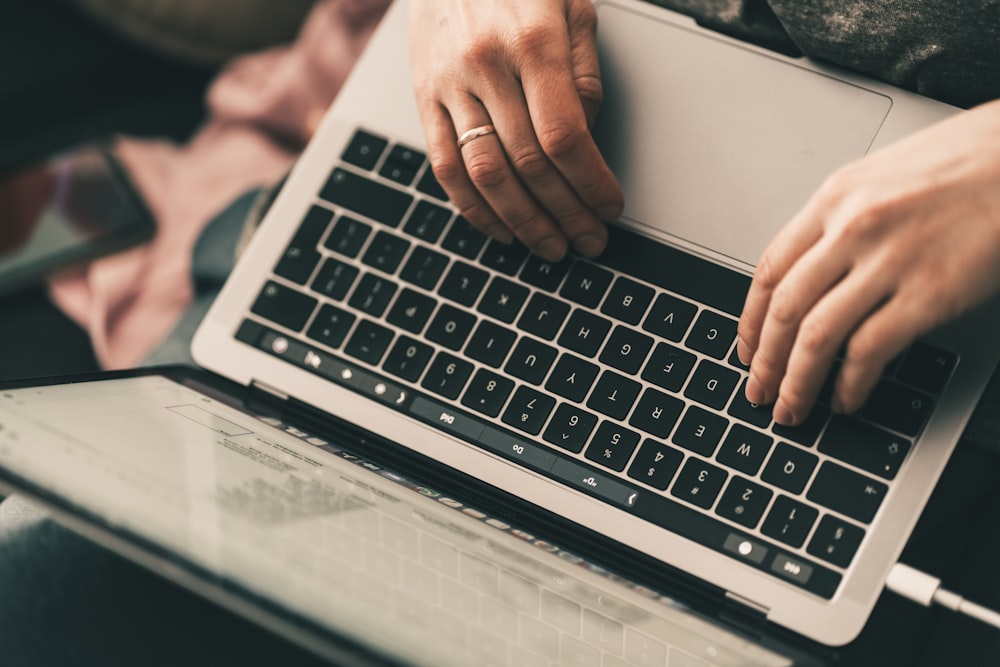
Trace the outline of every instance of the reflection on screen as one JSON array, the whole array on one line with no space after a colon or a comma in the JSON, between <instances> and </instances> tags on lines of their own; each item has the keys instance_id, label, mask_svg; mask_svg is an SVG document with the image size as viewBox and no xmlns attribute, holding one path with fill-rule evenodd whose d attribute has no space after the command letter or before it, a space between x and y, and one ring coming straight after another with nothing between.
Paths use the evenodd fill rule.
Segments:
<instances>
[{"instance_id":1,"label":"reflection on screen","mask_svg":"<svg viewBox=\"0 0 1000 667\"><path fill-rule=\"evenodd\" d=\"M403 661L417 665L654 665L676 667L787 665L790 661L695 616L679 603L612 576L551 544L462 503L353 456L339 443L331 443L276 421L264 422L167 379L153 376L0 392L0 471L33 480L39 487L116 526L163 546L178 558L208 570L307 619Z\"/></svg>"}]
</instances>

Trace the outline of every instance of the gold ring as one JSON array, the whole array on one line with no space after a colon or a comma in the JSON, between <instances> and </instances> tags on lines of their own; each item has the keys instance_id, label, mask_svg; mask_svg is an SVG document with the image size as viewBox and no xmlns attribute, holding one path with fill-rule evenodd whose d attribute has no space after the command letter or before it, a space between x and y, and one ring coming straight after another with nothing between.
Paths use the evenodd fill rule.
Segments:
<instances>
[{"instance_id":1,"label":"gold ring","mask_svg":"<svg viewBox=\"0 0 1000 667\"><path fill-rule=\"evenodd\" d=\"M457 144L460 148L478 138L496 133L495 127L491 124L486 124L471 129L463 133L457 140Z\"/></svg>"}]
</instances>

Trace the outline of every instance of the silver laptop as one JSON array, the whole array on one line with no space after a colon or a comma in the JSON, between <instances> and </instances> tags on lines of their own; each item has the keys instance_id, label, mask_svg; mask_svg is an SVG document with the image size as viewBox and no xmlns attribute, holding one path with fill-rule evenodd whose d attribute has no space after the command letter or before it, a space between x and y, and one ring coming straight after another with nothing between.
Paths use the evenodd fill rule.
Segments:
<instances>
[{"instance_id":1,"label":"silver laptop","mask_svg":"<svg viewBox=\"0 0 1000 667\"><path fill-rule=\"evenodd\" d=\"M988 343L998 312L982 312L915 345L888 374L860 416L832 417L821 405L802 429L783 429L741 399L744 371L732 362L735 327L755 261L769 240L835 168L953 113L955 109L897 89L771 53L700 29L689 19L640 1L603 0L596 3L606 100L595 132L627 199L602 260L552 267L471 233L462 219L446 219L421 150L423 135L411 91L404 1L393 6L195 338L193 352L199 364L241 384L253 385L343 418L706 582L773 622L824 644L843 645L859 633L997 361L998 347ZM308 271L293 264L300 254L311 254Z\"/></svg>"},{"instance_id":2,"label":"silver laptop","mask_svg":"<svg viewBox=\"0 0 1000 667\"><path fill-rule=\"evenodd\" d=\"M906 92L756 48L701 29L689 19L636 0L597 1L605 101L595 133L627 196L602 258L545 264L521 248L491 243L453 213L427 164L407 66L406 1L396 0L196 335L192 353L206 372L201 379L131 377L93 386L0 392L0 476L61 508L71 525L331 658L351 653L322 639L330 630L393 659L425 664L475 664L578 664L692 664L790 664L809 661L790 644L844 645L860 632L998 359L989 341L999 313L985 309L914 344L889 368L865 409L851 417L833 416L823 398L804 426L784 429L743 398L744 372L734 354L735 327L757 255L833 169L946 116L954 109ZM377 576L385 554L409 539L420 562L443 535L466 536L457 583L483 593L493 580L532 581L539 596L572 589L585 597L538 607L547 640L542 643L513 592L499 593L503 617L473 612L438 592L432 597L454 617L486 626L454 638L417 603L392 606L392 634L371 625L396 589ZM89 432L85 458L112 480L123 460L163 483L178 474L201 500L172 515L137 482L115 486L102 501L88 484L45 485L46 465L21 457L9 424L28 434L75 428ZM121 434L211 432L212 457L180 437L151 438L175 454L121 456L101 433L123 423ZM359 576L308 579L329 550L344 547ZM580 588L565 567L544 585L526 572L558 563L597 562ZM424 498L402 501L384 485L406 477ZM519 642L490 653L497 622ZM44 458L72 467L70 438ZM557 609L568 610L573 637L558 634ZM457 507L455 522L435 517L448 504ZM668 606L668 623L642 626ZM417 574L404 600L422 597ZM494 530L481 541L468 522ZM393 582L410 581L392 561ZM612 613L604 599L630 601ZM561 655L552 646L590 649ZM344 461L368 461L345 472Z\"/></svg>"}]
</instances>

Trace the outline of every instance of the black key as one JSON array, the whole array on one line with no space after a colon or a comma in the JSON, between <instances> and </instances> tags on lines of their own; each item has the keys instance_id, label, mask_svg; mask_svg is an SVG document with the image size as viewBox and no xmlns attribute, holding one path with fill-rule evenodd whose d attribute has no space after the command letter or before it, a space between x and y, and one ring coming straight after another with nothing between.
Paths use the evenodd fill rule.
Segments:
<instances>
[{"instance_id":1,"label":"black key","mask_svg":"<svg viewBox=\"0 0 1000 667\"><path fill-rule=\"evenodd\" d=\"M727 420L719 415L709 412L698 406L690 405L672 438L673 442L694 452L707 456L712 456L729 424Z\"/></svg>"},{"instance_id":2,"label":"black key","mask_svg":"<svg viewBox=\"0 0 1000 667\"><path fill-rule=\"evenodd\" d=\"M476 318L471 314L453 307L447 304L443 304L429 326L425 334L427 339L453 350L461 349L476 323Z\"/></svg>"},{"instance_id":3,"label":"black key","mask_svg":"<svg viewBox=\"0 0 1000 667\"><path fill-rule=\"evenodd\" d=\"M546 340L552 340L565 321L570 309L569 305L545 294L535 293L531 297L517 324L518 328Z\"/></svg>"},{"instance_id":4,"label":"black key","mask_svg":"<svg viewBox=\"0 0 1000 667\"><path fill-rule=\"evenodd\" d=\"M517 344L510 357L504 369L506 373L535 385L540 384L551 367L557 355L556 349L530 338L522 338Z\"/></svg>"},{"instance_id":5,"label":"black key","mask_svg":"<svg viewBox=\"0 0 1000 667\"><path fill-rule=\"evenodd\" d=\"M311 275L315 266L319 263L320 257L317 247L331 220L333 215L331 211L317 206L313 206L298 229L282 257L275 268L276 274L298 284L305 284Z\"/></svg>"},{"instance_id":6,"label":"black key","mask_svg":"<svg viewBox=\"0 0 1000 667\"><path fill-rule=\"evenodd\" d=\"M840 567L846 568L852 560L865 535L865 531L861 528L848 523L829 515L825 515L819 524L814 535L807 548L808 553Z\"/></svg>"},{"instance_id":7,"label":"black key","mask_svg":"<svg viewBox=\"0 0 1000 667\"><path fill-rule=\"evenodd\" d=\"M449 259L444 255L422 246L416 246L400 272L400 276L403 280L429 291L434 289L448 264Z\"/></svg>"},{"instance_id":8,"label":"black key","mask_svg":"<svg viewBox=\"0 0 1000 667\"><path fill-rule=\"evenodd\" d=\"M514 343L517 335L512 331L485 320L480 322L465 349L466 356L496 368L500 367Z\"/></svg>"},{"instance_id":9,"label":"black key","mask_svg":"<svg viewBox=\"0 0 1000 667\"><path fill-rule=\"evenodd\" d=\"M517 241L508 245L491 239L479 260L483 265L496 270L508 276L513 276L517 274L529 253L528 249Z\"/></svg>"},{"instance_id":10,"label":"black key","mask_svg":"<svg viewBox=\"0 0 1000 667\"><path fill-rule=\"evenodd\" d=\"M772 417L772 409L770 405L760 405L749 402L746 398L745 392L746 384L746 379L741 384L728 410L728 414L736 418L754 425L761 428L765 428L770 424Z\"/></svg>"},{"instance_id":11,"label":"black key","mask_svg":"<svg viewBox=\"0 0 1000 667\"><path fill-rule=\"evenodd\" d=\"M779 437L810 447L815 444L816 440L830 416L830 410L827 406L816 403L804 422L797 426L788 426L777 424L772 425L772 432Z\"/></svg>"},{"instance_id":12,"label":"black key","mask_svg":"<svg viewBox=\"0 0 1000 667\"><path fill-rule=\"evenodd\" d=\"M911 448L911 443L908 439L897 436L872 425L844 415L834 415L819 444L819 451L862 469L890 480L894 478Z\"/></svg>"},{"instance_id":13,"label":"black key","mask_svg":"<svg viewBox=\"0 0 1000 667\"><path fill-rule=\"evenodd\" d=\"M451 220L452 214L450 210L427 201L420 200L417 204L404 225L403 230L406 233L430 244L436 244L448 222Z\"/></svg>"},{"instance_id":14,"label":"black key","mask_svg":"<svg viewBox=\"0 0 1000 667\"><path fill-rule=\"evenodd\" d=\"M763 534L795 548L801 547L819 514L817 510L809 506L796 501L786 496L781 495L776 499L760 529Z\"/></svg>"},{"instance_id":15,"label":"black key","mask_svg":"<svg viewBox=\"0 0 1000 667\"><path fill-rule=\"evenodd\" d=\"M671 341L678 342L682 340L697 311L697 307L693 304L667 294L659 294L648 316L642 325L644 329Z\"/></svg>"},{"instance_id":16,"label":"black key","mask_svg":"<svg viewBox=\"0 0 1000 667\"><path fill-rule=\"evenodd\" d=\"M637 406L628 423L659 438L663 439L667 437L680 416L684 406L683 402L679 399L648 387L644 392Z\"/></svg>"},{"instance_id":17,"label":"black key","mask_svg":"<svg viewBox=\"0 0 1000 667\"><path fill-rule=\"evenodd\" d=\"M500 411L514 387L514 383L509 379L485 369L477 370L462 399L462 404L476 411L491 417L496 417Z\"/></svg>"},{"instance_id":18,"label":"black key","mask_svg":"<svg viewBox=\"0 0 1000 667\"><path fill-rule=\"evenodd\" d=\"M584 399L599 370L597 366L572 355L563 353L557 362L544 388L572 401L579 403Z\"/></svg>"},{"instance_id":19,"label":"black key","mask_svg":"<svg viewBox=\"0 0 1000 667\"><path fill-rule=\"evenodd\" d=\"M394 344L383 365L383 369L391 374L413 382L417 380L429 361L433 353L433 348L421 342L402 335Z\"/></svg>"},{"instance_id":20,"label":"black key","mask_svg":"<svg viewBox=\"0 0 1000 667\"><path fill-rule=\"evenodd\" d=\"M617 420L623 420L633 406L641 388L640 384L611 371L604 371L597 383L587 403L588 407Z\"/></svg>"},{"instance_id":21,"label":"black key","mask_svg":"<svg viewBox=\"0 0 1000 667\"><path fill-rule=\"evenodd\" d=\"M488 275L484 270L456 260L446 276L437 292L443 297L465 306L471 306L477 299L487 281Z\"/></svg>"},{"instance_id":22,"label":"black key","mask_svg":"<svg viewBox=\"0 0 1000 667\"><path fill-rule=\"evenodd\" d=\"M729 356L728 361L729 364L734 367L744 371L749 371L749 365L743 363L739 358L737 352L737 348L738 347L734 346Z\"/></svg>"},{"instance_id":23,"label":"black key","mask_svg":"<svg viewBox=\"0 0 1000 667\"><path fill-rule=\"evenodd\" d=\"M653 289L626 278L620 276L615 282L603 304L600 312L630 324L635 325L640 322L654 295Z\"/></svg>"},{"instance_id":24,"label":"black key","mask_svg":"<svg viewBox=\"0 0 1000 667\"><path fill-rule=\"evenodd\" d=\"M665 490L675 474L683 459L683 455L680 451L651 439L645 439L628 471L628 475L633 478L660 490Z\"/></svg>"},{"instance_id":25,"label":"black key","mask_svg":"<svg viewBox=\"0 0 1000 667\"><path fill-rule=\"evenodd\" d=\"M457 215L441 244L443 248L468 259L475 259L488 238L461 216Z\"/></svg>"},{"instance_id":26,"label":"black key","mask_svg":"<svg viewBox=\"0 0 1000 667\"><path fill-rule=\"evenodd\" d=\"M340 216L324 245L331 250L349 258L353 258L357 256L371 232L371 226L348 216Z\"/></svg>"},{"instance_id":27,"label":"black key","mask_svg":"<svg viewBox=\"0 0 1000 667\"><path fill-rule=\"evenodd\" d=\"M307 332L307 336L331 348L337 348L342 344L356 319L355 315L336 307L326 304L321 307L317 316Z\"/></svg>"},{"instance_id":28,"label":"black key","mask_svg":"<svg viewBox=\"0 0 1000 667\"><path fill-rule=\"evenodd\" d=\"M703 309L695 322L685 342L687 346L717 359L725 358L736 337L737 329L737 321Z\"/></svg>"},{"instance_id":29,"label":"black key","mask_svg":"<svg viewBox=\"0 0 1000 667\"><path fill-rule=\"evenodd\" d=\"M340 168L336 168L322 189L320 195L325 200L391 227L398 227L414 198L410 194L357 175Z\"/></svg>"},{"instance_id":30,"label":"black key","mask_svg":"<svg viewBox=\"0 0 1000 667\"><path fill-rule=\"evenodd\" d=\"M548 442L575 453L581 452L597 422L597 417L590 413L577 407L561 402L542 437Z\"/></svg>"},{"instance_id":31,"label":"black key","mask_svg":"<svg viewBox=\"0 0 1000 667\"><path fill-rule=\"evenodd\" d=\"M863 416L871 421L909 436L916 436L922 428L934 405L934 399L927 395L890 380L882 380L873 389L862 411Z\"/></svg>"},{"instance_id":32,"label":"black key","mask_svg":"<svg viewBox=\"0 0 1000 667\"><path fill-rule=\"evenodd\" d=\"M507 323L512 323L515 319L522 306L528 297L528 288L500 277L494 277L487 288L478 306L477 310L485 314Z\"/></svg>"},{"instance_id":33,"label":"black key","mask_svg":"<svg viewBox=\"0 0 1000 667\"><path fill-rule=\"evenodd\" d=\"M672 392L679 392L694 366L696 359L695 355L672 345L665 343L658 343L652 355L643 370L641 377L646 380Z\"/></svg>"},{"instance_id":34,"label":"black key","mask_svg":"<svg viewBox=\"0 0 1000 667\"><path fill-rule=\"evenodd\" d=\"M596 308L610 285L613 275L610 271L584 261L577 261L573 265L565 282L560 292L561 296L589 308Z\"/></svg>"},{"instance_id":35,"label":"black key","mask_svg":"<svg viewBox=\"0 0 1000 667\"><path fill-rule=\"evenodd\" d=\"M395 283L372 273L366 273L360 280L356 289L350 298L348 303L353 307L375 317L381 317L396 291L397 287Z\"/></svg>"},{"instance_id":36,"label":"black key","mask_svg":"<svg viewBox=\"0 0 1000 667\"><path fill-rule=\"evenodd\" d=\"M748 475L756 475L768 453L773 443L773 439L765 434L755 431L737 423L733 425L725 439L716 458L720 463L743 472Z\"/></svg>"},{"instance_id":37,"label":"black key","mask_svg":"<svg viewBox=\"0 0 1000 667\"><path fill-rule=\"evenodd\" d=\"M345 352L349 355L372 365L377 365L388 347L393 337L392 331L371 321L362 319L345 346Z\"/></svg>"},{"instance_id":38,"label":"black key","mask_svg":"<svg viewBox=\"0 0 1000 667\"><path fill-rule=\"evenodd\" d=\"M400 145L396 145L391 150L379 172L384 177L404 185L408 185L413 182L417 172L424 162L425 156L422 152Z\"/></svg>"},{"instance_id":39,"label":"black key","mask_svg":"<svg viewBox=\"0 0 1000 667\"><path fill-rule=\"evenodd\" d=\"M818 462L818 457L798 447L780 441L776 447L761 475L762 480L792 493L798 494L803 491Z\"/></svg>"},{"instance_id":40,"label":"black key","mask_svg":"<svg viewBox=\"0 0 1000 667\"><path fill-rule=\"evenodd\" d=\"M685 463L670 493L674 496L707 510L713 504L727 478L728 473L722 469L702 461L694 457L689 457Z\"/></svg>"},{"instance_id":41,"label":"black key","mask_svg":"<svg viewBox=\"0 0 1000 667\"><path fill-rule=\"evenodd\" d=\"M957 363L957 356L953 353L921 341L916 341L911 346L901 363L895 377L900 381L917 389L932 394L938 394L944 387Z\"/></svg>"},{"instance_id":42,"label":"black key","mask_svg":"<svg viewBox=\"0 0 1000 667\"><path fill-rule=\"evenodd\" d=\"M557 263L552 264L532 254L528 259L520 275L521 281L549 292L557 290L573 261L569 256L565 257Z\"/></svg>"},{"instance_id":43,"label":"black key","mask_svg":"<svg viewBox=\"0 0 1000 667\"><path fill-rule=\"evenodd\" d=\"M507 424L532 435L537 435L555 405L555 400L551 397L525 386L519 386L503 414L502 421Z\"/></svg>"},{"instance_id":44,"label":"black key","mask_svg":"<svg viewBox=\"0 0 1000 667\"><path fill-rule=\"evenodd\" d=\"M266 283L251 309L253 313L294 331L300 331L305 325L318 302L316 299L293 290L273 281Z\"/></svg>"},{"instance_id":45,"label":"black key","mask_svg":"<svg viewBox=\"0 0 1000 667\"><path fill-rule=\"evenodd\" d=\"M416 188L421 192L444 202L448 201L447 195L436 179L431 168L427 167L418 182Z\"/></svg>"},{"instance_id":46,"label":"black key","mask_svg":"<svg viewBox=\"0 0 1000 667\"><path fill-rule=\"evenodd\" d=\"M473 368L471 363L444 352L439 352L435 358L422 381L421 386L447 398L454 399L458 396L472 372Z\"/></svg>"},{"instance_id":47,"label":"black key","mask_svg":"<svg viewBox=\"0 0 1000 667\"><path fill-rule=\"evenodd\" d=\"M634 374L638 371L652 346L653 339L631 328L619 325L615 327L613 332L600 356L600 361L617 369L630 374Z\"/></svg>"},{"instance_id":48,"label":"black key","mask_svg":"<svg viewBox=\"0 0 1000 667\"><path fill-rule=\"evenodd\" d=\"M340 158L344 161L367 170L373 169L388 143L386 139L358 130Z\"/></svg>"},{"instance_id":49,"label":"black key","mask_svg":"<svg viewBox=\"0 0 1000 667\"><path fill-rule=\"evenodd\" d=\"M587 458L613 470L620 471L624 469L640 440L639 434L635 432L608 421L603 421L598 427L585 453Z\"/></svg>"},{"instance_id":50,"label":"black key","mask_svg":"<svg viewBox=\"0 0 1000 667\"><path fill-rule=\"evenodd\" d=\"M738 476L734 476L719 501L715 512L721 516L748 528L754 528L761 520L773 494L771 490Z\"/></svg>"},{"instance_id":51,"label":"black key","mask_svg":"<svg viewBox=\"0 0 1000 667\"><path fill-rule=\"evenodd\" d=\"M312 290L336 300L342 300L348 293L359 273L358 269L339 260L332 258L326 258L311 286Z\"/></svg>"},{"instance_id":52,"label":"black key","mask_svg":"<svg viewBox=\"0 0 1000 667\"><path fill-rule=\"evenodd\" d=\"M751 277L658 242L616 225L608 225L609 242L600 260L602 264L637 279L739 318L751 281Z\"/></svg>"},{"instance_id":53,"label":"black key","mask_svg":"<svg viewBox=\"0 0 1000 667\"><path fill-rule=\"evenodd\" d=\"M390 310L386 318L388 322L412 333L420 333L437 305L435 300L408 288L404 288Z\"/></svg>"},{"instance_id":54,"label":"black key","mask_svg":"<svg viewBox=\"0 0 1000 667\"><path fill-rule=\"evenodd\" d=\"M807 499L852 518L865 523L871 523L888 490L889 486L831 462L827 461L823 463L807 493Z\"/></svg>"},{"instance_id":55,"label":"black key","mask_svg":"<svg viewBox=\"0 0 1000 667\"><path fill-rule=\"evenodd\" d=\"M724 408L741 377L738 372L703 359L699 364L693 376L684 393L685 396L715 409L720 410Z\"/></svg>"},{"instance_id":56,"label":"black key","mask_svg":"<svg viewBox=\"0 0 1000 667\"><path fill-rule=\"evenodd\" d=\"M381 231L376 234L363 257L361 262L389 274L393 274L399 266L410 245L409 241L386 232Z\"/></svg>"},{"instance_id":57,"label":"black key","mask_svg":"<svg viewBox=\"0 0 1000 667\"><path fill-rule=\"evenodd\" d=\"M560 345L571 350L588 357L594 357L606 338L611 326L611 321L581 309L574 309L558 341Z\"/></svg>"}]
</instances>

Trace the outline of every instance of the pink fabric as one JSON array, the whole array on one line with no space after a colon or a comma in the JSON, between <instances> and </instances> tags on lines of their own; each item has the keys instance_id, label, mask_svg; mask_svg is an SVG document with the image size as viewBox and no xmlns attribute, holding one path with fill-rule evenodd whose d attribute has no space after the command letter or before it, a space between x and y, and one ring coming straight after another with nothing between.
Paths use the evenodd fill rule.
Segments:
<instances>
[{"instance_id":1,"label":"pink fabric","mask_svg":"<svg viewBox=\"0 0 1000 667\"><path fill-rule=\"evenodd\" d=\"M287 170L297 153L301 151L356 60L390 0L324 0L313 9L294 44L237 58L220 73L208 92L209 119L188 144L180 146L161 141L120 140L115 148L157 219L157 236L146 245L100 260L53 281L50 291L55 303L89 332L98 359L105 368L133 367L169 333L192 298L190 263L193 245L207 222L233 199L253 187L273 183Z\"/></svg>"}]
</instances>

